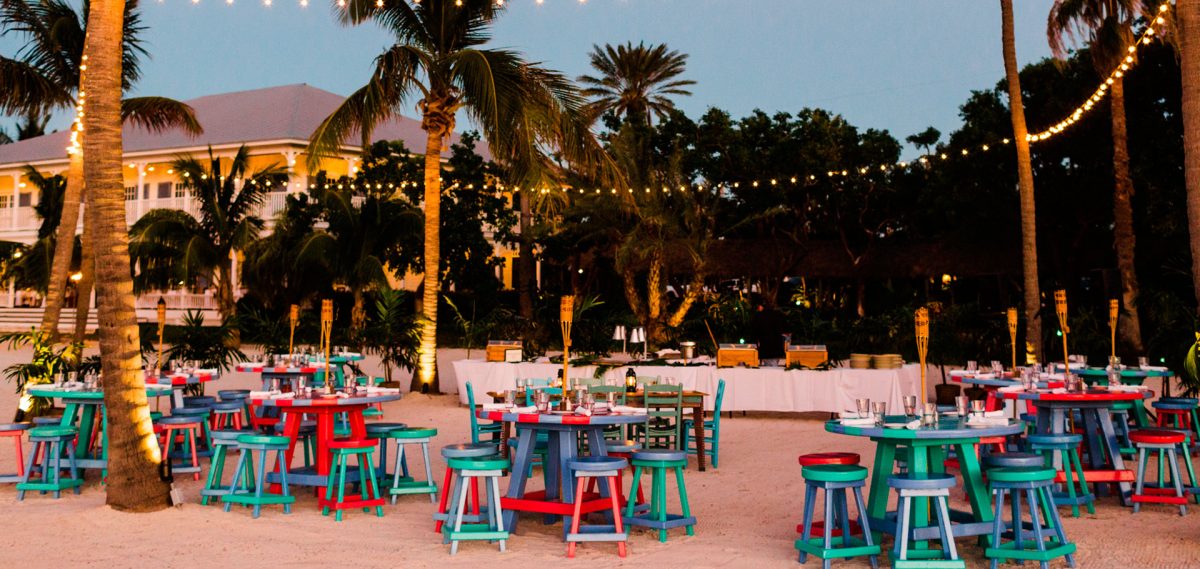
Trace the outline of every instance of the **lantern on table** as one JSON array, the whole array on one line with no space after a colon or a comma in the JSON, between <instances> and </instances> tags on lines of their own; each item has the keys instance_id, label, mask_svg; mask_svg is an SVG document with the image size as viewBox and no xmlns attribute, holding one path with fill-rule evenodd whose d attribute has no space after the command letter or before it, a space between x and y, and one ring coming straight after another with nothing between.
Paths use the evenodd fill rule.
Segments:
<instances>
[{"instance_id":1,"label":"lantern on table","mask_svg":"<svg viewBox=\"0 0 1200 569\"><path fill-rule=\"evenodd\" d=\"M564 396L570 392L569 365L570 338L573 319L575 299L574 295L565 295L561 298L560 305L560 323L563 341L563 365L562 376Z\"/></svg>"},{"instance_id":2,"label":"lantern on table","mask_svg":"<svg viewBox=\"0 0 1200 569\"><path fill-rule=\"evenodd\" d=\"M333 304L331 299L322 300L321 317L320 349L324 356L324 373L326 393L330 394L334 393L334 383L330 375L329 358L329 353L331 333L333 318Z\"/></svg>"},{"instance_id":3,"label":"lantern on table","mask_svg":"<svg viewBox=\"0 0 1200 569\"><path fill-rule=\"evenodd\" d=\"M1016 344L1018 325L1018 313L1016 308L1009 308L1007 311L1007 324L1010 338L1012 357L1012 369L1015 373L1017 367Z\"/></svg>"},{"instance_id":4,"label":"lantern on table","mask_svg":"<svg viewBox=\"0 0 1200 569\"><path fill-rule=\"evenodd\" d=\"M292 354L294 350L294 335L296 327L298 323L299 306L295 304L291 304L289 312L289 324L290 328L289 335L289 340L288 355Z\"/></svg>"},{"instance_id":5,"label":"lantern on table","mask_svg":"<svg viewBox=\"0 0 1200 569\"><path fill-rule=\"evenodd\" d=\"M164 298L160 296L156 306L156 310L158 329L158 351L156 363L156 371L162 371L162 366L164 335L166 316L166 303Z\"/></svg>"},{"instance_id":6,"label":"lantern on table","mask_svg":"<svg viewBox=\"0 0 1200 569\"><path fill-rule=\"evenodd\" d=\"M1115 363L1116 353L1116 338L1119 313L1119 300L1114 298L1109 300L1109 313L1108 311L1111 342L1111 348L1110 361Z\"/></svg>"},{"instance_id":7,"label":"lantern on table","mask_svg":"<svg viewBox=\"0 0 1200 569\"><path fill-rule=\"evenodd\" d=\"M625 375L625 389L626 393L635 393L637 390L637 376L636 372L633 368L629 368Z\"/></svg>"},{"instance_id":8,"label":"lantern on table","mask_svg":"<svg viewBox=\"0 0 1200 569\"><path fill-rule=\"evenodd\" d=\"M1064 361L1064 379L1069 379L1070 373L1068 347L1068 341L1069 327L1067 321L1067 314L1068 308L1067 303L1066 292L1062 289L1054 290L1055 310L1060 326L1062 338Z\"/></svg>"},{"instance_id":9,"label":"lantern on table","mask_svg":"<svg viewBox=\"0 0 1200 569\"><path fill-rule=\"evenodd\" d=\"M916 342L918 355L920 364L921 392L921 397L927 397L926 374L926 361L929 339L929 318L928 311L924 306L916 310L914 317Z\"/></svg>"}]
</instances>

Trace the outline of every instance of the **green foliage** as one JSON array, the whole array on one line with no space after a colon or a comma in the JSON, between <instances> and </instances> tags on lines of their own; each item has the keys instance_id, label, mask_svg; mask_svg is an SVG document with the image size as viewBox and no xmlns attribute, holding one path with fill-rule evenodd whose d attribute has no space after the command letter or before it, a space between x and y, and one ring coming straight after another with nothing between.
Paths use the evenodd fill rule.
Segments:
<instances>
[{"instance_id":1,"label":"green foliage","mask_svg":"<svg viewBox=\"0 0 1200 569\"><path fill-rule=\"evenodd\" d=\"M72 344L59 347L50 342L48 336L35 329L28 332L7 333L0 336L0 343L8 345L10 350L30 346L33 351L31 362L14 364L4 369L5 378L15 383L16 393L23 393L27 387L53 383L58 379L59 375L76 371L79 367L82 344ZM20 411L29 416L41 416L53 403L45 398L23 396L20 403Z\"/></svg>"},{"instance_id":2,"label":"green foliage","mask_svg":"<svg viewBox=\"0 0 1200 569\"><path fill-rule=\"evenodd\" d=\"M368 352L379 356L384 367L385 380L392 382L394 369L413 370L416 366L419 343L419 320L413 313L407 294L403 291L385 289L378 291L371 320L359 337Z\"/></svg>"},{"instance_id":3,"label":"green foliage","mask_svg":"<svg viewBox=\"0 0 1200 569\"><path fill-rule=\"evenodd\" d=\"M203 313L196 311L188 311L184 316L182 326L176 327L172 346L164 352L164 358L170 360L196 361L201 368L217 369L223 372L228 370L239 361L245 361L246 355L231 345L236 328L230 320L224 318L217 326L205 326Z\"/></svg>"},{"instance_id":4,"label":"green foliage","mask_svg":"<svg viewBox=\"0 0 1200 569\"><path fill-rule=\"evenodd\" d=\"M1183 363L1183 372L1180 376L1182 383L1183 390L1185 395L1191 397L1200 392L1200 333L1196 333L1195 339L1185 355Z\"/></svg>"}]
</instances>

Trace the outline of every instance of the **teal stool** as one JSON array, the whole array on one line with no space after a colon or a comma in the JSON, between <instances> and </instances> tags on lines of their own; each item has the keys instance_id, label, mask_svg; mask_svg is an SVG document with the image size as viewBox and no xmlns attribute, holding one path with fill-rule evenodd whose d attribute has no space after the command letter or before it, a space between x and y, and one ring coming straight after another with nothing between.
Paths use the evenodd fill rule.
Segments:
<instances>
[{"instance_id":1,"label":"teal stool","mask_svg":"<svg viewBox=\"0 0 1200 569\"><path fill-rule=\"evenodd\" d=\"M324 497L319 500L323 515L327 515L331 510L335 512L335 520L341 522L343 509L362 508L364 512L369 512L371 508L375 509L377 517L383 517L384 500L380 494L378 480L375 471L372 456L378 443L373 438L364 440L337 440L330 442L328 446L333 456L333 468L329 475ZM348 483L347 470L350 456L355 456L357 462L360 497L356 500L346 500L346 488ZM336 498L332 497L336 487Z\"/></svg>"},{"instance_id":2,"label":"teal stool","mask_svg":"<svg viewBox=\"0 0 1200 569\"><path fill-rule=\"evenodd\" d=\"M448 506L449 496L457 496L464 481L461 473L450 466L448 462L442 487L446 491L442 491L438 510L432 515L435 522L435 532L441 533L444 523L452 518ZM499 457L496 445L488 443L462 443L445 446L441 450L441 454L444 459L487 459ZM486 522L487 509L481 510L478 488L478 478L471 478L470 483L472 512L463 516L464 521L475 523Z\"/></svg>"},{"instance_id":3,"label":"teal stool","mask_svg":"<svg viewBox=\"0 0 1200 569\"><path fill-rule=\"evenodd\" d=\"M720 417L725 389L725 380L721 379L719 381L714 403L712 418L703 421L703 428L705 432L706 443L705 454L711 457L711 463L714 469L718 468L719 458L720 428ZM691 454L697 454L696 442L691 438L695 425L693 419L685 419L683 427L684 449Z\"/></svg>"},{"instance_id":4,"label":"teal stool","mask_svg":"<svg viewBox=\"0 0 1200 569\"><path fill-rule=\"evenodd\" d=\"M910 568L929 568L966 569L965 561L958 557L951 526L948 504L950 490L956 486L956 479L953 475L939 474L930 474L919 476L892 476L887 479L889 487L896 489L900 498L897 519L898 528L895 545L892 556L892 566L897 569ZM932 510L936 512L937 526L942 545L942 559L909 559L909 546L918 531L925 528L912 526L913 499L933 500ZM937 551L922 551L923 555ZM870 535L865 530L863 535Z\"/></svg>"},{"instance_id":5,"label":"teal stool","mask_svg":"<svg viewBox=\"0 0 1200 569\"><path fill-rule=\"evenodd\" d=\"M285 515L289 513L296 497L290 495L287 480L288 470L285 455L290 443L288 437L267 435L241 434L235 439L241 454L231 483L226 493L219 497L227 513L235 503L253 507L253 518L257 519L260 515L262 506L282 504ZM275 464L280 474L281 494L268 493L265 479L268 468L268 452L275 452ZM254 452L258 452L258 465L255 473ZM253 476L253 489L249 486Z\"/></svg>"},{"instance_id":6,"label":"teal stool","mask_svg":"<svg viewBox=\"0 0 1200 569\"><path fill-rule=\"evenodd\" d=\"M1129 439L1130 427L1130 416L1134 409L1134 403L1130 401L1116 401L1110 410L1111 416L1111 420L1113 425L1119 452L1124 455L1130 455L1137 451Z\"/></svg>"},{"instance_id":7,"label":"teal stool","mask_svg":"<svg viewBox=\"0 0 1200 569\"><path fill-rule=\"evenodd\" d=\"M1189 397L1163 397L1150 405L1159 412L1157 424L1158 426L1185 430L1189 432L1189 438L1195 443L1200 437L1200 399ZM1167 411L1164 418L1163 410Z\"/></svg>"},{"instance_id":8,"label":"teal stool","mask_svg":"<svg viewBox=\"0 0 1200 569\"><path fill-rule=\"evenodd\" d=\"M26 491L37 491L42 494L53 492L56 499L60 498L62 490L72 489L75 494L79 494L83 481L78 471L75 452L75 442L79 430L72 426L41 426L29 430L29 439L33 444L21 481L16 484L18 501L23 501ZM34 461L40 452L42 459L40 481L31 481L31 475L34 469ZM61 473L65 468L70 472L70 478L64 480ZM62 464L65 453L67 464Z\"/></svg>"},{"instance_id":9,"label":"teal stool","mask_svg":"<svg viewBox=\"0 0 1200 569\"><path fill-rule=\"evenodd\" d=\"M433 480L431 464L429 454L429 445L433 437L437 435L437 430L433 428L412 427L414 428L397 429L389 432L388 436L396 441L396 452L392 483L388 491L391 496L392 504L396 504L400 495L415 494L428 494L432 503L437 503L438 489ZM420 445L426 474L425 480L402 480L401 474L406 468L405 445L416 444Z\"/></svg>"},{"instance_id":10,"label":"teal stool","mask_svg":"<svg viewBox=\"0 0 1200 569\"><path fill-rule=\"evenodd\" d=\"M635 513L635 503L631 500L627 502L624 522L629 525L634 525L658 530L660 542L666 542L668 530L682 526L686 527L687 536L695 535L694 526L698 520L691 514L683 472L687 464L687 454L682 450L659 449L648 449L633 452L631 462L635 469L630 495L635 495L638 491L642 471L647 468L652 473L650 511L640 514ZM666 480L668 470L674 470L683 515L667 513Z\"/></svg>"},{"instance_id":11,"label":"teal stool","mask_svg":"<svg viewBox=\"0 0 1200 569\"><path fill-rule=\"evenodd\" d=\"M842 464L819 464L803 467L801 472L806 485L801 536L795 543L795 548L799 550L798 561L804 564L810 554L820 558L825 569L830 567L832 559L867 556L872 567L877 568L881 547L873 542L872 532L867 517L863 514L866 510L862 492L867 476L867 469L858 465ZM823 537L812 537L817 489L824 491L824 508ZM862 538L852 535L848 506L848 490L852 491L859 512ZM834 547L834 527L839 519L841 523L841 547Z\"/></svg>"},{"instance_id":12,"label":"teal stool","mask_svg":"<svg viewBox=\"0 0 1200 569\"><path fill-rule=\"evenodd\" d=\"M237 438L246 433L242 431L230 430L217 430L211 432L214 451L205 485L200 492L202 505L207 505L211 498L218 498L228 493L230 488L223 486L223 479L224 467L228 451L237 449ZM248 469L245 473L246 481L247 488L253 477L253 469Z\"/></svg>"},{"instance_id":13,"label":"teal stool","mask_svg":"<svg viewBox=\"0 0 1200 569\"><path fill-rule=\"evenodd\" d=\"M1082 441L1082 435L1070 433L1067 434L1034 434L1026 437L1031 449L1044 457L1046 466L1054 465L1054 453L1060 453L1063 467L1061 474L1056 479L1065 486L1066 492L1055 492L1054 497L1055 506L1071 505L1073 517L1079 518L1081 504L1086 505L1087 513L1094 514L1094 496L1088 487L1077 449Z\"/></svg>"},{"instance_id":14,"label":"teal stool","mask_svg":"<svg viewBox=\"0 0 1200 569\"><path fill-rule=\"evenodd\" d=\"M991 546L985 549L985 556L990 559L991 569L997 569L1000 560L1015 560L1020 563L1026 560L1038 561L1042 569L1047 569L1049 560L1064 556L1069 567L1075 567L1074 555L1077 545L1066 540L1061 519L1055 507L1051 489L1057 474L1053 468L997 468L988 471L989 485L994 497L994 516ZM1004 524L1005 498L1012 497L1012 516L1008 524ZM1020 495L1024 495L1031 520L1028 524L1023 520ZM1011 541L1006 543L1001 542L1007 527L1011 532ZM1032 540L1025 539L1024 532L1028 526L1032 534Z\"/></svg>"},{"instance_id":15,"label":"teal stool","mask_svg":"<svg viewBox=\"0 0 1200 569\"><path fill-rule=\"evenodd\" d=\"M498 480L511 465L507 459L496 456L489 458L448 458L448 467L459 473L460 483L456 484L455 509L442 529L445 541L449 541L451 555L456 554L460 541L498 541L500 552L504 551L509 534L504 528ZM489 515L486 522L478 523L466 523L466 504L469 484L461 481L481 478L487 498L487 511Z\"/></svg>"},{"instance_id":16,"label":"teal stool","mask_svg":"<svg viewBox=\"0 0 1200 569\"><path fill-rule=\"evenodd\" d=\"M489 435L492 440L498 441L503 429L503 423L497 422L493 422L481 424L476 414L477 409L473 389L471 382L467 382L465 386L468 399L472 443L479 443L482 435Z\"/></svg>"}]
</instances>

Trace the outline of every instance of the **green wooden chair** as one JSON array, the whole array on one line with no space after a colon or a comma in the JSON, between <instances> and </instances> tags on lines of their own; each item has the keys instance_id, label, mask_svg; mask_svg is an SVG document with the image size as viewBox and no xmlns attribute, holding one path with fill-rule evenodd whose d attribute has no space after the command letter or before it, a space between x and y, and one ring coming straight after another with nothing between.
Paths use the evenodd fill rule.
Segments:
<instances>
[{"instance_id":1,"label":"green wooden chair","mask_svg":"<svg viewBox=\"0 0 1200 569\"><path fill-rule=\"evenodd\" d=\"M491 440L498 441L503 428L503 424L498 422L481 423L476 415L477 408L473 391L473 387L471 382L466 382L466 389L468 400L472 443L479 443L482 435L490 435Z\"/></svg>"},{"instance_id":2,"label":"green wooden chair","mask_svg":"<svg viewBox=\"0 0 1200 569\"><path fill-rule=\"evenodd\" d=\"M645 426L641 429L643 448L676 448L681 441L680 436L682 424L682 401L683 387L679 385L647 385L644 392L644 400L648 421Z\"/></svg>"},{"instance_id":3,"label":"green wooden chair","mask_svg":"<svg viewBox=\"0 0 1200 569\"><path fill-rule=\"evenodd\" d=\"M719 382L715 398L714 407L711 418L703 420L703 427L706 441L705 454L711 457L712 468L718 468L721 411L726 382L722 378ZM684 440L683 449L690 454L698 454L696 442L691 437L695 425L693 419L685 419L682 429Z\"/></svg>"},{"instance_id":4,"label":"green wooden chair","mask_svg":"<svg viewBox=\"0 0 1200 569\"><path fill-rule=\"evenodd\" d=\"M637 385L642 388L651 385L655 385L659 383L661 378L658 376L637 376Z\"/></svg>"},{"instance_id":5,"label":"green wooden chair","mask_svg":"<svg viewBox=\"0 0 1200 569\"><path fill-rule=\"evenodd\" d=\"M571 388L580 387L586 387L590 392L594 387L603 386L604 384L604 378L597 378L593 377L589 378L578 377L571 378Z\"/></svg>"},{"instance_id":6,"label":"green wooden chair","mask_svg":"<svg viewBox=\"0 0 1200 569\"><path fill-rule=\"evenodd\" d=\"M626 394L624 386L597 385L589 388L589 393L594 394L598 402L607 399L607 394L614 393L614 404L619 405L625 405L626 401ZM605 440L614 441L621 441L626 439L623 427L620 425L611 425L604 428L604 436Z\"/></svg>"}]
</instances>

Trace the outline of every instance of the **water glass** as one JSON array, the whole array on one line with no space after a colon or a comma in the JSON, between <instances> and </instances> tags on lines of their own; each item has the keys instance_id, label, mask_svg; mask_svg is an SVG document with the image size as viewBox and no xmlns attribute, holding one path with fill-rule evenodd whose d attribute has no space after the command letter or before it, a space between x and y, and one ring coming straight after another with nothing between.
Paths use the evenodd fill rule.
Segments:
<instances>
[{"instance_id":1,"label":"water glass","mask_svg":"<svg viewBox=\"0 0 1200 569\"><path fill-rule=\"evenodd\" d=\"M549 394L544 391L538 391L536 397L536 404L537 412L542 413L546 413L549 409Z\"/></svg>"},{"instance_id":2,"label":"water glass","mask_svg":"<svg viewBox=\"0 0 1200 569\"><path fill-rule=\"evenodd\" d=\"M1119 356L1110 356L1109 359L1108 364L1110 368L1119 370L1121 367L1121 360Z\"/></svg>"},{"instance_id":3,"label":"water glass","mask_svg":"<svg viewBox=\"0 0 1200 569\"><path fill-rule=\"evenodd\" d=\"M966 371L972 373L976 372L978 369L978 365L977 361L973 360L968 360L966 364Z\"/></svg>"},{"instance_id":4,"label":"water glass","mask_svg":"<svg viewBox=\"0 0 1200 569\"><path fill-rule=\"evenodd\" d=\"M966 396L960 396L955 396L955 405L957 414L961 417L965 417L967 414L969 406L969 398Z\"/></svg>"},{"instance_id":5,"label":"water glass","mask_svg":"<svg viewBox=\"0 0 1200 569\"><path fill-rule=\"evenodd\" d=\"M1003 374L1003 364L998 360L992 360L991 365L992 371L998 375Z\"/></svg>"},{"instance_id":6,"label":"water glass","mask_svg":"<svg viewBox=\"0 0 1200 569\"><path fill-rule=\"evenodd\" d=\"M878 401L872 403L872 409L874 413L876 425L882 425L884 422L885 416L887 412L887 401Z\"/></svg>"},{"instance_id":7,"label":"water glass","mask_svg":"<svg viewBox=\"0 0 1200 569\"><path fill-rule=\"evenodd\" d=\"M970 405L972 414L981 419L984 416L986 403L985 400L971 400Z\"/></svg>"},{"instance_id":8,"label":"water glass","mask_svg":"<svg viewBox=\"0 0 1200 569\"><path fill-rule=\"evenodd\" d=\"M514 408L516 403L516 390L507 390L505 393L505 406L510 409Z\"/></svg>"},{"instance_id":9,"label":"water glass","mask_svg":"<svg viewBox=\"0 0 1200 569\"><path fill-rule=\"evenodd\" d=\"M916 395L904 395L903 400L904 410L906 417L912 417L916 415L918 399Z\"/></svg>"},{"instance_id":10,"label":"water glass","mask_svg":"<svg viewBox=\"0 0 1200 569\"><path fill-rule=\"evenodd\" d=\"M922 423L923 426L932 427L938 425L938 415L936 405L935 403L925 403L923 408Z\"/></svg>"},{"instance_id":11,"label":"water glass","mask_svg":"<svg viewBox=\"0 0 1200 569\"><path fill-rule=\"evenodd\" d=\"M1149 367L1149 358L1145 356L1139 356L1138 361L1139 368L1143 369L1143 370Z\"/></svg>"},{"instance_id":12,"label":"water glass","mask_svg":"<svg viewBox=\"0 0 1200 569\"><path fill-rule=\"evenodd\" d=\"M864 418L869 416L870 412L870 400L865 398L858 398L855 400L857 413L859 418Z\"/></svg>"},{"instance_id":13,"label":"water glass","mask_svg":"<svg viewBox=\"0 0 1200 569\"><path fill-rule=\"evenodd\" d=\"M1121 383L1121 373L1119 369L1109 369L1106 374L1106 378L1107 382L1105 386L1120 385Z\"/></svg>"}]
</instances>

